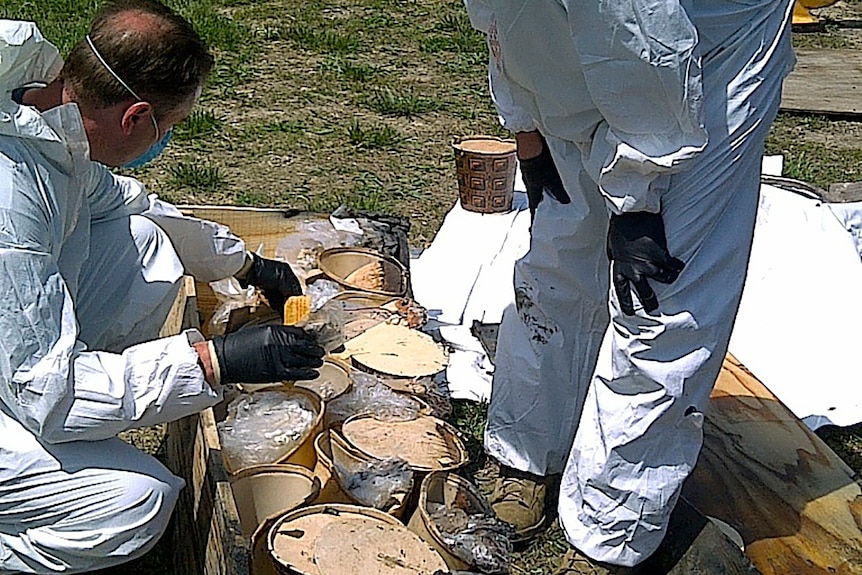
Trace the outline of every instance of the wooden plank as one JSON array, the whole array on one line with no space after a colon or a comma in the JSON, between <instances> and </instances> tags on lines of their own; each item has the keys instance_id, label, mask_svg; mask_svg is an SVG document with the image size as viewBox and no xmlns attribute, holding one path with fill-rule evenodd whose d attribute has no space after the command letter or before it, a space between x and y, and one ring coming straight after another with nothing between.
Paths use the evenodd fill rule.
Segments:
<instances>
[{"instance_id":1,"label":"wooden plank","mask_svg":"<svg viewBox=\"0 0 862 575\"><path fill-rule=\"evenodd\" d=\"M721 519L739 531L745 543L747 556L764 575L862 574L862 492L854 479L852 470L786 408L772 393L732 356L727 356L712 396L704 427L704 447L697 465L684 490L684 495L701 513Z\"/></svg>"},{"instance_id":2,"label":"wooden plank","mask_svg":"<svg viewBox=\"0 0 862 575\"><path fill-rule=\"evenodd\" d=\"M185 479L186 487L180 494L171 531L173 550L173 573L180 575L250 575L250 544L243 536L234 499L222 461L212 410L206 410L199 415L189 416L168 425L166 460L171 471Z\"/></svg>"},{"instance_id":3,"label":"wooden plank","mask_svg":"<svg viewBox=\"0 0 862 575\"><path fill-rule=\"evenodd\" d=\"M187 482L180 494L169 530L173 548L171 572L177 575L250 575L250 544L242 535L238 513L221 456L219 440L212 408L203 412L169 423L167 427L165 461L170 470ZM160 335L165 336L179 333L183 328L199 326L194 280L186 278Z\"/></svg>"},{"instance_id":4,"label":"wooden plank","mask_svg":"<svg viewBox=\"0 0 862 575\"><path fill-rule=\"evenodd\" d=\"M305 220L327 218L323 215L299 212L288 210L233 207L207 206L179 206L178 209L185 214L197 218L216 222L229 227L233 233L242 238L250 250L257 252L262 245L261 255L271 258L275 256L275 249L279 241L297 230L298 224Z\"/></svg>"},{"instance_id":5,"label":"wooden plank","mask_svg":"<svg viewBox=\"0 0 862 575\"><path fill-rule=\"evenodd\" d=\"M785 81L780 108L784 111L815 113L843 116L853 116L862 115L862 50L844 49L821 49L801 48L796 50L797 62L794 69Z\"/></svg>"},{"instance_id":6,"label":"wooden plank","mask_svg":"<svg viewBox=\"0 0 862 575\"><path fill-rule=\"evenodd\" d=\"M188 327L196 322L190 323L192 314L197 315L195 295L195 283L193 278L189 276L185 276L182 284L172 307L159 333L159 337L165 337L178 334L186 327Z\"/></svg>"}]
</instances>

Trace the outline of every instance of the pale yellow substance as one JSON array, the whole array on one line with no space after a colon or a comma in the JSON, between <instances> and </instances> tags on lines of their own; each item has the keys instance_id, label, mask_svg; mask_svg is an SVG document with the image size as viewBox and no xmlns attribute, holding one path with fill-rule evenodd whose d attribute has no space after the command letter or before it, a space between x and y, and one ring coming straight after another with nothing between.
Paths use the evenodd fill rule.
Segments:
<instances>
[{"instance_id":1,"label":"pale yellow substance","mask_svg":"<svg viewBox=\"0 0 862 575\"><path fill-rule=\"evenodd\" d=\"M516 148L515 143L490 139L466 139L454 145L455 149L460 149L466 152L497 154L501 154L514 152Z\"/></svg>"},{"instance_id":2,"label":"pale yellow substance","mask_svg":"<svg viewBox=\"0 0 862 575\"><path fill-rule=\"evenodd\" d=\"M399 457L407 461L414 469L429 470L450 468L466 461L466 456L459 439L432 417L420 416L415 419L407 421L380 421L372 417L361 417L345 422L342 432L349 443L362 451L380 459Z\"/></svg>"}]
</instances>

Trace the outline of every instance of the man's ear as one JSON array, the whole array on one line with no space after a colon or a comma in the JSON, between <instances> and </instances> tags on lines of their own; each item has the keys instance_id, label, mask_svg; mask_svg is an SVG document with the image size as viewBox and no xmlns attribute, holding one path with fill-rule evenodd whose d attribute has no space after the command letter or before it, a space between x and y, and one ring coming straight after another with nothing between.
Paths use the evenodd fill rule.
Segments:
<instances>
[{"instance_id":1,"label":"man's ear","mask_svg":"<svg viewBox=\"0 0 862 575\"><path fill-rule=\"evenodd\" d=\"M148 102L142 101L138 101L129 106L124 113L121 122L122 129L126 135L130 135L133 131L139 122L145 121L147 124L151 124L152 120L148 116L153 113L153 106Z\"/></svg>"}]
</instances>

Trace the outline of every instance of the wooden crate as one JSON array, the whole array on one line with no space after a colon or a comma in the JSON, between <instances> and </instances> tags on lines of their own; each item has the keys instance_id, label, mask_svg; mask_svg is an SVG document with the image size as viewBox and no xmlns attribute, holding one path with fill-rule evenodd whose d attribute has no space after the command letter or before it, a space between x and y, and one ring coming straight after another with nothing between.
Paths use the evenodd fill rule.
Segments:
<instances>
[{"instance_id":1,"label":"wooden crate","mask_svg":"<svg viewBox=\"0 0 862 575\"><path fill-rule=\"evenodd\" d=\"M181 492L170 530L173 548L173 575L250 575L250 544L242 535L237 508L222 459L214 410L208 409L201 413L167 424L166 463L173 473L185 479L187 487ZM217 207L185 207L181 210L188 215L222 223L245 240L249 249L257 251L260 245L264 256L272 257L278 241L295 229L298 222L318 216L278 210ZM170 335L188 327L198 327L209 318L218 303L208 285L187 279L160 335Z\"/></svg>"},{"instance_id":2,"label":"wooden crate","mask_svg":"<svg viewBox=\"0 0 862 575\"><path fill-rule=\"evenodd\" d=\"M690 527L695 513L713 516L736 528L745 540L747 557L763 575L862 574L862 491L851 470L748 371L729 355L722 369L706 415L704 450L683 494L690 505L681 505L691 539L680 538L682 560L677 556L654 572L676 575L737 573L727 567L733 558L725 552L721 569L705 567L698 571L690 567L702 557L716 559L715 553L691 553L705 546L712 550L714 541L700 536L704 529ZM222 461L214 411L210 409L168 425L167 465L188 483L179 500L171 530L175 575L250 575L250 545L241 532L237 509ZM277 241L295 229L297 222L314 216L271 210L213 207L183 208L190 215L223 223L246 240L251 250L263 246L262 254L272 257ZM183 327L195 326L215 308L213 294L200 293L207 287L187 281L161 335L176 333Z\"/></svg>"}]
</instances>

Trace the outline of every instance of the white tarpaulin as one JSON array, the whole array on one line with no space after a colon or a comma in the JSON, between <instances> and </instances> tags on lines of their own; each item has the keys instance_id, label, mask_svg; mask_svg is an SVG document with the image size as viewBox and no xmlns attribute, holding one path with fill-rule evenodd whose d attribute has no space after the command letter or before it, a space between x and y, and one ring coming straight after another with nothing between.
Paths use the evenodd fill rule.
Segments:
<instances>
[{"instance_id":1,"label":"white tarpaulin","mask_svg":"<svg viewBox=\"0 0 862 575\"><path fill-rule=\"evenodd\" d=\"M855 303L862 292L862 262L857 244L862 245L862 204L826 204L814 198L766 184L762 188L750 267L729 350L759 378L794 414L813 428L829 423L844 426L862 421L862 387L856 359L862 324L862 308ZM466 211L457 203L446 217L432 245L410 264L415 298L440 325L440 335L454 347L446 377L453 397L483 400L489 398L492 367L478 342L470 333L472 322L499 323L503 309L513 301L512 275L514 263L529 248L529 215L524 194L517 191L514 210L507 214L480 214Z\"/></svg>"},{"instance_id":2,"label":"white tarpaulin","mask_svg":"<svg viewBox=\"0 0 862 575\"><path fill-rule=\"evenodd\" d=\"M814 429L824 424L849 425L862 421L862 389L860 371L856 361L859 352L862 309L856 302L862 297L862 262L853 235L833 211L833 205L765 184L762 188L750 264L739 312L730 343L730 351L804 422ZM836 205L836 211L849 214L850 205Z\"/></svg>"}]
</instances>

